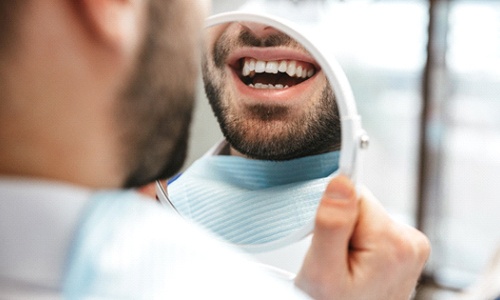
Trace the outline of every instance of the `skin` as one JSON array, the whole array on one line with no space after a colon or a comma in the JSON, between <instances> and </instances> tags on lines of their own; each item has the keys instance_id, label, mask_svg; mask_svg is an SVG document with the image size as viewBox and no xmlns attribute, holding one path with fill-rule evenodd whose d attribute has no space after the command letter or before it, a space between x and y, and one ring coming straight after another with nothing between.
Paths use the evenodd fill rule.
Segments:
<instances>
[{"instance_id":1,"label":"skin","mask_svg":"<svg viewBox=\"0 0 500 300\"><path fill-rule=\"evenodd\" d=\"M426 236L414 228L394 221L370 192L364 188L358 193L347 177L341 176L332 180L327 187L319 205L315 222L315 227L311 245L307 253L302 267L296 278L296 285L317 299L410 299L414 291L420 274L430 254L430 244Z\"/></svg>"},{"instance_id":2,"label":"skin","mask_svg":"<svg viewBox=\"0 0 500 300\"><path fill-rule=\"evenodd\" d=\"M184 131L189 122L191 95L195 86L197 59L196 51L202 18L193 2L179 0L159 1L84 0L80 1L55 0L51 1L28 1L24 3L10 34L0 35L3 40L0 49L0 142L0 175L64 182L91 189L112 188L137 185L174 172L182 159ZM429 253L429 243L421 233L392 221L385 212L364 193L357 195L348 179L340 177L332 180L319 207L312 245L295 284L317 299L408 299ZM166 40L148 46L151 24L155 24ZM151 23L151 10L164 15L168 24ZM165 164L154 163L149 158L163 156ZM165 11L160 5L172 5Z\"/></svg>"},{"instance_id":3,"label":"skin","mask_svg":"<svg viewBox=\"0 0 500 300\"><path fill-rule=\"evenodd\" d=\"M309 53L298 43L283 33L265 25L247 22L233 23L210 29L203 64L203 77L207 96L225 137L231 145L231 154L269 160L285 160L337 150L340 146L340 123L337 108L332 90L320 68ZM314 76L293 88L266 90L243 88L240 81L242 65L241 60L246 57L269 61L294 60L306 61L309 68L315 68ZM279 75L271 75L271 79L254 79L255 81L272 82L281 77L277 82L292 85L283 73Z\"/></svg>"},{"instance_id":4,"label":"skin","mask_svg":"<svg viewBox=\"0 0 500 300\"><path fill-rule=\"evenodd\" d=\"M56 1L52 5L33 1L23 10L26 17L18 23L19 39L16 44L17 49L3 62L2 82L9 90L9 98L2 101L0 136L5 142L0 147L2 173L14 176L21 175L66 181L93 187L139 186L159 178L166 178L174 174L182 164L186 152L187 134L193 102L196 73L199 65L198 52L201 30L201 13L183 1L170 1L169 7L160 1L88 1ZM163 37L170 32L186 37L179 44ZM192 21L181 22L181 16L192 13Z\"/></svg>"}]
</instances>

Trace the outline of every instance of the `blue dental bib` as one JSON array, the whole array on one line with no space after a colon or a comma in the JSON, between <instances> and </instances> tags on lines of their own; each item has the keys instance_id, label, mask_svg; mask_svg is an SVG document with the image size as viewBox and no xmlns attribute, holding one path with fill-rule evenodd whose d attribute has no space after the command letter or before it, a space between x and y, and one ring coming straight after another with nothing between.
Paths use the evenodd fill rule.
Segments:
<instances>
[{"instance_id":1,"label":"blue dental bib","mask_svg":"<svg viewBox=\"0 0 500 300\"><path fill-rule=\"evenodd\" d=\"M207 155L199 159L168 187L169 198L181 215L200 224L225 240L237 244L261 244L279 239L304 226L314 218L317 206L332 174L338 169L339 151L285 161L266 161L249 159L235 156Z\"/></svg>"}]
</instances>

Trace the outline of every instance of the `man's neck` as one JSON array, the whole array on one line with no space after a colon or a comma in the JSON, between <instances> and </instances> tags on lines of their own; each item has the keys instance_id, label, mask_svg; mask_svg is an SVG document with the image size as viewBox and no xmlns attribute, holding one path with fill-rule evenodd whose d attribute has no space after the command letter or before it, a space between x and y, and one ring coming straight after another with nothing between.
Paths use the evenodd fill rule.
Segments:
<instances>
[{"instance_id":1,"label":"man's neck","mask_svg":"<svg viewBox=\"0 0 500 300\"><path fill-rule=\"evenodd\" d=\"M251 158L247 156L238 151L232 147L228 144L227 143L227 148L226 146L223 150L223 152L228 153L228 155L242 157L250 159Z\"/></svg>"}]
</instances>

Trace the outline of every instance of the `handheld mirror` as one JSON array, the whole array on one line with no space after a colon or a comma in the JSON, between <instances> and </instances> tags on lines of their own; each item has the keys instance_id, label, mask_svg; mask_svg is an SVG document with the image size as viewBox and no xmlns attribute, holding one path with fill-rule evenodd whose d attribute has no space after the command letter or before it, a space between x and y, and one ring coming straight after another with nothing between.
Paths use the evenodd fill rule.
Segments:
<instances>
[{"instance_id":1,"label":"handheld mirror","mask_svg":"<svg viewBox=\"0 0 500 300\"><path fill-rule=\"evenodd\" d=\"M359 151L366 146L367 138L361 126L350 86L345 75L333 56L329 44L304 29L277 17L245 12L229 12L207 18L205 49L202 69L206 94L226 140L217 144L168 186L168 192L158 181L157 191L160 201L167 207L200 224L229 242L237 245L248 252L261 253L283 248L302 240L312 232L316 209L327 184L332 177L343 174L356 181L359 174Z\"/></svg>"}]
</instances>

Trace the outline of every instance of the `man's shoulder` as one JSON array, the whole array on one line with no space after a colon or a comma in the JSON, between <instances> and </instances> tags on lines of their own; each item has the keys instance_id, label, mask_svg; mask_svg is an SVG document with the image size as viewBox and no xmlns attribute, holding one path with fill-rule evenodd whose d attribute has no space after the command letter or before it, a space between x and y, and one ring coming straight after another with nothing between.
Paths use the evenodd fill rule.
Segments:
<instances>
[{"instance_id":1,"label":"man's shoulder","mask_svg":"<svg viewBox=\"0 0 500 300\"><path fill-rule=\"evenodd\" d=\"M278 283L263 272L250 258L222 242L206 231L165 210L158 204L144 200L139 195L132 193L103 193L96 194L78 234L70 260L65 285L65 295L70 298L74 295L88 295L106 298L163 298L168 297L189 299L196 298L260 298L273 299L277 296L297 297L293 290Z\"/></svg>"}]
</instances>

